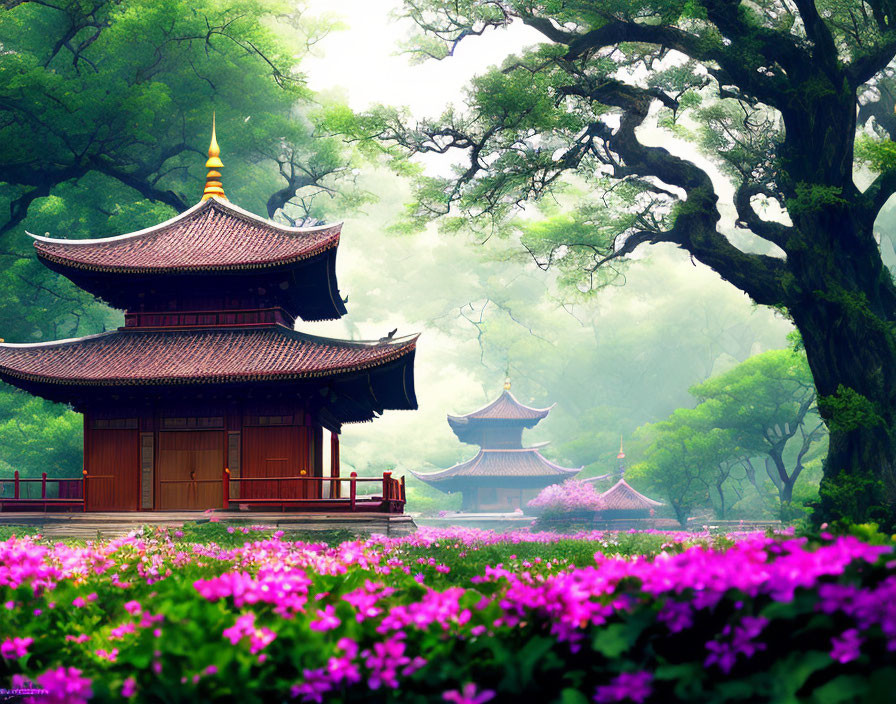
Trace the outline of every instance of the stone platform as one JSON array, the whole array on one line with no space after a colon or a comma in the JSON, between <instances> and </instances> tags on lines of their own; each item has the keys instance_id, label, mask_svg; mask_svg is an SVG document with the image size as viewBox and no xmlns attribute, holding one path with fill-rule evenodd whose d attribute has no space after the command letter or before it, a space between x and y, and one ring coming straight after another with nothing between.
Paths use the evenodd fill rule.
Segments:
<instances>
[{"instance_id":1,"label":"stone platform","mask_svg":"<svg viewBox=\"0 0 896 704\"><path fill-rule=\"evenodd\" d=\"M288 538L290 533L317 533L329 531L349 531L360 537L378 534L394 537L414 533L417 527L412 517L404 514L366 513L304 513L245 511L164 511L160 512L80 512L64 513L18 512L0 513L0 527L23 526L37 529L45 537L89 539L120 537L145 525L172 528L182 527L185 523L215 520L228 525L264 525L276 530L283 530Z\"/></svg>"}]
</instances>

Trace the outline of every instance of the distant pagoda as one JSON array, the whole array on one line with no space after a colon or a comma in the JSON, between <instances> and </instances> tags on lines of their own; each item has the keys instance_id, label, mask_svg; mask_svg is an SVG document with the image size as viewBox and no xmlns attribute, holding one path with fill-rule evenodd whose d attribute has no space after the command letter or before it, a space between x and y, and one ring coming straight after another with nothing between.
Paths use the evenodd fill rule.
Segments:
<instances>
[{"instance_id":1,"label":"distant pagoda","mask_svg":"<svg viewBox=\"0 0 896 704\"><path fill-rule=\"evenodd\" d=\"M220 508L225 503L224 486L234 502L273 496L310 502L324 500L322 487L339 496L339 482L324 482L324 477L340 477L338 437L343 424L373 420L386 409L416 409L413 374L416 336L365 342L330 339L295 331L295 322L337 319L347 313L336 282L335 258L342 224L289 228L241 209L226 198L221 181L222 163L213 125L206 184L200 202L168 221L132 233L98 239L56 239L34 236L37 260L124 313L125 327L89 337L32 344L0 344L0 379L40 397L70 405L84 415L84 496L87 510L123 511ZM329 436L329 453L324 449L325 430Z\"/></svg>"},{"instance_id":2,"label":"distant pagoda","mask_svg":"<svg viewBox=\"0 0 896 704\"><path fill-rule=\"evenodd\" d=\"M625 455L621 439L619 452L617 456L619 479L613 486L600 494L605 506L600 513L600 518L606 520L648 518L652 510L664 504L649 498L632 488L624 479L625 467Z\"/></svg>"},{"instance_id":3,"label":"distant pagoda","mask_svg":"<svg viewBox=\"0 0 896 704\"><path fill-rule=\"evenodd\" d=\"M510 392L509 380L502 394L493 402L474 412L459 416L448 415L447 420L452 430L461 442L480 446L480 452L472 459L439 472L413 474L426 483L446 493L462 492L462 510L470 512L511 511L523 507L546 486L558 483L576 475L582 468L570 469L554 464L542 456L538 446L527 448L522 447L522 431L533 427L548 415L553 406L542 409L532 408L520 403Z\"/></svg>"}]
</instances>

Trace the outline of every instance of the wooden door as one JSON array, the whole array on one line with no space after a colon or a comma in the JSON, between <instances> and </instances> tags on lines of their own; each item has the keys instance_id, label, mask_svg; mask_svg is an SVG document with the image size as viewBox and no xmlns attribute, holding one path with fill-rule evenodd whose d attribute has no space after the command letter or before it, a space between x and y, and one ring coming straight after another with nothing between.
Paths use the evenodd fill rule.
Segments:
<instances>
[{"instance_id":1,"label":"wooden door","mask_svg":"<svg viewBox=\"0 0 896 704\"><path fill-rule=\"evenodd\" d=\"M218 431L164 431L159 433L159 448L156 465L158 480L156 510L201 510L223 507L224 432Z\"/></svg>"},{"instance_id":2,"label":"wooden door","mask_svg":"<svg viewBox=\"0 0 896 704\"><path fill-rule=\"evenodd\" d=\"M85 467L87 471L87 511L134 511L138 509L139 487L139 435L136 429L91 429L86 430L85 445Z\"/></svg>"},{"instance_id":3,"label":"wooden door","mask_svg":"<svg viewBox=\"0 0 896 704\"><path fill-rule=\"evenodd\" d=\"M292 477L309 476L309 454L306 428L299 426L278 426L274 427L246 427L243 433L242 476L257 478ZM242 483L240 496L244 498L283 498L287 499L308 498L315 495L315 490L308 482L288 481L254 481Z\"/></svg>"}]
</instances>

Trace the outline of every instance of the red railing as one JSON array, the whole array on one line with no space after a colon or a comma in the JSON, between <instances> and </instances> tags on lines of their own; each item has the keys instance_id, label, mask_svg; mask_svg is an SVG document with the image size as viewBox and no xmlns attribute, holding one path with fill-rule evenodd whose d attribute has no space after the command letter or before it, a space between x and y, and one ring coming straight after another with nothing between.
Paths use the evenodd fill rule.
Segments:
<instances>
[{"instance_id":1,"label":"red railing","mask_svg":"<svg viewBox=\"0 0 896 704\"><path fill-rule=\"evenodd\" d=\"M353 512L360 511L387 511L391 513L402 513L406 499L404 476L399 480L392 477L392 472L384 472L382 477L358 477L356 472L352 472L349 477L325 477L303 476L273 477L232 477L226 467L223 474L223 508L228 509L231 503L251 505L279 505L283 511L287 506L323 509L329 508ZM250 486L257 482L275 483L277 496L253 497L231 497L230 484ZM284 483L294 492L300 488L312 488L316 483L321 489L328 483L330 488L330 497L284 496ZM357 483L380 483L382 488L381 495L357 494ZM347 499L342 497L342 483L349 483ZM313 492L320 495L322 491Z\"/></svg>"},{"instance_id":2,"label":"red railing","mask_svg":"<svg viewBox=\"0 0 896 704\"><path fill-rule=\"evenodd\" d=\"M16 508L25 508L35 506L41 506L45 512L48 507L56 506L63 507L80 507L82 511L86 510L83 479L67 478L60 479L54 478L48 478L44 471L40 478L21 478L17 469L12 479L6 478L0 478L0 511L7 507ZM28 491L34 484L40 484L40 497L23 495L23 488L26 494L33 493ZM47 484L53 484L57 486L56 496L47 496ZM5 497L5 489L9 484L13 484L13 497Z\"/></svg>"},{"instance_id":3,"label":"red railing","mask_svg":"<svg viewBox=\"0 0 896 704\"><path fill-rule=\"evenodd\" d=\"M405 478L394 479L391 472L384 472L382 477L358 477L354 471L347 477L290 476L286 477L231 477L229 470L225 468L221 479L208 479L160 480L161 485L188 484L188 498L197 499L197 484L222 484L222 507L227 510L232 503L250 505L287 507L351 512L370 511L402 513L406 501ZM88 483L86 470L80 479L66 478L62 479L48 478L45 472L38 478L21 478L16 470L12 479L0 478L0 512L6 507L20 510L35 507L70 507L86 511ZM231 483L250 486L259 481L276 485L275 495L259 497L231 497ZM358 483L382 485L380 495L358 494ZM40 497L29 496L33 484L41 484ZM57 485L56 496L48 496L47 484ZM4 496L6 486L12 484L13 497ZM343 483L348 483L348 498L343 498ZM329 497L322 497L324 485L329 487ZM288 487L293 495L284 495L284 486ZM312 488L311 492L295 491L300 488ZM313 497L298 495L312 493ZM91 476L98 479L108 477Z\"/></svg>"}]
</instances>

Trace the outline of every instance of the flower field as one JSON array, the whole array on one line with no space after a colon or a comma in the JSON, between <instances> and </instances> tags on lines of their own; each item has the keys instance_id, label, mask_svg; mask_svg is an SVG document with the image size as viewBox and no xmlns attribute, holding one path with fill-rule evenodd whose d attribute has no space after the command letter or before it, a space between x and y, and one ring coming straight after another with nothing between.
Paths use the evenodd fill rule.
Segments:
<instances>
[{"instance_id":1,"label":"flower field","mask_svg":"<svg viewBox=\"0 0 896 704\"><path fill-rule=\"evenodd\" d=\"M195 530L154 533L86 544L53 544L35 537L11 538L0 545L0 687L33 687L47 691L24 701L47 702L121 701L360 702L561 702L884 702L896 689L896 556L887 540L825 535L815 539L747 534L722 537L665 533L504 534L467 530L422 530L411 537L325 544L292 542L268 530L207 525L202 535Z\"/></svg>"}]
</instances>

